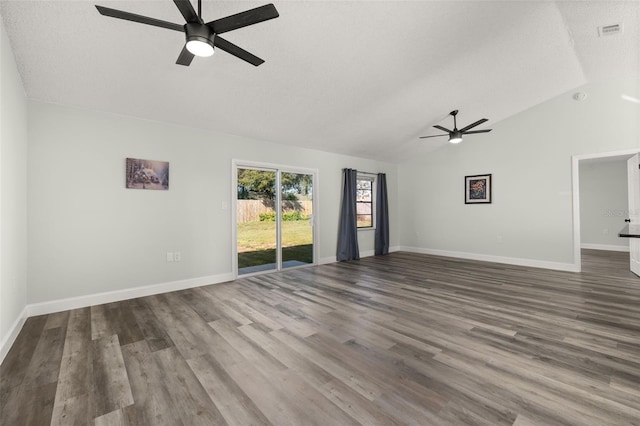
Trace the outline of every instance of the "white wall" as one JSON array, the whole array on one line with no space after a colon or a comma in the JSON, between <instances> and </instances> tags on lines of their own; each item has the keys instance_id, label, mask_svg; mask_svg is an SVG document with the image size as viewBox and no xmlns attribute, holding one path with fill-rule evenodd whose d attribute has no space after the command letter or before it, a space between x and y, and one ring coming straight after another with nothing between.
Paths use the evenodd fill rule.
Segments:
<instances>
[{"instance_id":1,"label":"white wall","mask_svg":"<svg viewBox=\"0 0 640 426\"><path fill-rule=\"evenodd\" d=\"M621 250L629 249L628 239L618 237L618 233L625 224L624 219L628 217L628 201L627 166L626 161L619 160L604 162L593 162L581 161L579 168L580 194L580 214L581 244L586 248Z\"/></svg>"},{"instance_id":2,"label":"white wall","mask_svg":"<svg viewBox=\"0 0 640 426\"><path fill-rule=\"evenodd\" d=\"M342 167L351 167L367 171L387 173L390 197L391 245L398 245L397 218L397 165L275 144L164 123L29 101L29 270L28 301L34 303L200 277L219 276L232 273L231 224L231 173L232 159L255 161L319 169L320 258L335 258ZM170 161L170 191L131 190L124 187L124 166L126 157ZM373 250L373 233L361 233L361 251ZM181 251L182 262L166 263L166 251Z\"/></svg>"},{"instance_id":3,"label":"white wall","mask_svg":"<svg viewBox=\"0 0 640 426\"><path fill-rule=\"evenodd\" d=\"M2 19L0 18L0 361L3 357L8 342L13 340L12 331L18 331L19 327L14 327L27 302L27 196L27 110L26 99L21 79L18 72Z\"/></svg>"},{"instance_id":4,"label":"white wall","mask_svg":"<svg viewBox=\"0 0 640 426\"><path fill-rule=\"evenodd\" d=\"M639 97L639 80L627 81L612 81L587 85L577 89L589 94L584 102L572 100L573 91L541 104L499 123L489 123L494 130L490 133L467 136L461 144L448 146L399 166L400 236L402 246L412 250L430 252L446 252L466 257L470 255L515 263L513 259L522 259L550 267L570 268L573 262L571 155L586 154L636 148L640 146L640 105L623 100L621 94ZM463 184L464 175L493 173L493 203L488 205L464 205ZM478 117L469 117L462 124Z\"/></svg>"}]
</instances>

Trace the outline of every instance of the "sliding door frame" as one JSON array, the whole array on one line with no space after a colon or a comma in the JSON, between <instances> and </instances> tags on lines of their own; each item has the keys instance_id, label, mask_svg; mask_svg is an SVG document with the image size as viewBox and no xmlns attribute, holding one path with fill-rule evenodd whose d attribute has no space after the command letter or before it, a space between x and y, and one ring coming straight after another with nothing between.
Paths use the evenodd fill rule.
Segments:
<instances>
[{"instance_id":1,"label":"sliding door frame","mask_svg":"<svg viewBox=\"0 0 640 426\"><path fill-rule=\"evenodd\" d=\"M308 174L313 176L312 202L313 212L311 220L313 244L313 262L306 265L287 267L286 270L302 268L317 265L319 259L318 255L319 251L319 235L320 235L318 222L319 200L319 176L318 169L314 169L285 165L261 162L233 159L231 170L232 175L231 184L231 205L232 253L232 272L235 280L239 277L238 273L237 232L237 177L238 169L250 169L267 171L276 173L276 197L275 201L276 211L276 269L269 270L246 274L242 274L242 277L257 275L282 271L282 249L281 245L282 239L281 232L282 208L282 194L280 178L282 173L293 173Z\"/></svg>"}]
</instances>

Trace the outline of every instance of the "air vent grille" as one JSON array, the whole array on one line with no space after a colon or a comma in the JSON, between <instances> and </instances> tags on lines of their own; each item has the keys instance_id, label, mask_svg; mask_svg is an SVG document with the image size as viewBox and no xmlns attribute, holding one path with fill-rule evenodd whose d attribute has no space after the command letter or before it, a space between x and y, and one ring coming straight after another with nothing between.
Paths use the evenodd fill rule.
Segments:
<instances>
[{"instance_id":1,"label":"air vent grille","mask_svg":"<svg viewBox=\"0 0 640 426\"><path fill-rule=\"evenodd\" d=\"M600 37L614 35L622 33L623 29L623 28L622 24L615 24L611 25L603 26L598 27L598 32Z\"/></svg>"}]
</instances>

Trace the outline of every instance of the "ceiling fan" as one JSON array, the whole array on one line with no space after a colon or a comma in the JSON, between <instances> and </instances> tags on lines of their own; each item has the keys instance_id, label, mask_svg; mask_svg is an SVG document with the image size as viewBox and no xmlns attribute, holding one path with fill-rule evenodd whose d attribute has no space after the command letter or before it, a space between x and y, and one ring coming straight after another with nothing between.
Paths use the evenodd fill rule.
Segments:
<instances>
[{"instance_id":1,"label":"ceiling fan","mask_svg":"<svg viewBox=\"0 0 640 426\"><path fill-rule=\"evenodd\" d=\"M448 113L453 116L454 122L454 126L453 131L438 125L432 126L440 130L447 132L447 134L436 135L428 136L423 136L419 138L428 138L445 136L449 136L449 142L453 144L461 143L463 135L469 134L484 133L489 132L493 129L473 130L469 130L489 120L484 118L477 121L459 130L457 129L456 116L458 114L458 110L455 110Z\"/></svg>"},{"instance_id":2,"label":"ceiling fan","mask_svg":"<svg viewBox=\"0 0 640 426\"><path fill-rule=\"evenodd\" d=\"M189 66L195 56L206 57L214 54L214 46L257 67L265 61L219 36L220 34L279 17L279 14L273 4L269 4L222 18L205 23L201 17L201 0L198 0L198 11L197 15L189 0L173 0L175 4L185 19L187 24L182 25L105 7L97 5L95 6L102 15L173 30L185 33L186 37L186 42L176 62L181 65Z\"/></svg>"}]
</instances>

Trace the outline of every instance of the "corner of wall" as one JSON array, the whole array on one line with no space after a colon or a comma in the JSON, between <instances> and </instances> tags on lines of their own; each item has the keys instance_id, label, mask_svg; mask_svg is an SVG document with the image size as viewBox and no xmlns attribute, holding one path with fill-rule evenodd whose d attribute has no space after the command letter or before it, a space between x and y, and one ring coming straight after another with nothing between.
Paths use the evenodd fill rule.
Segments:
<instances>
[{"instance_id":1,"label":"corner of wall","mask_svg":"<svg viewBox=\"0 0 640 426\"><path fill-rule=\"evenodd\" d=\"M25 91L2 19L0 19L0 202L0 360L3 360L26 320L27 287L27 181L26 177L28 132L27 123L27 111Z\"/></svg>"},{"instance_id":2,"label":"corner of wall","mask_svg":"<svg viewBox=\"0 0 640 426\"><path fill-rule=\"evenodd\" d=\"M3 362L11 347L15 341L23 326L28 316L28 308L29 307L25 306L20 314L9 329L9 331L4 335L0 341L0 365Z\"/></svg>"}]
</instances>

